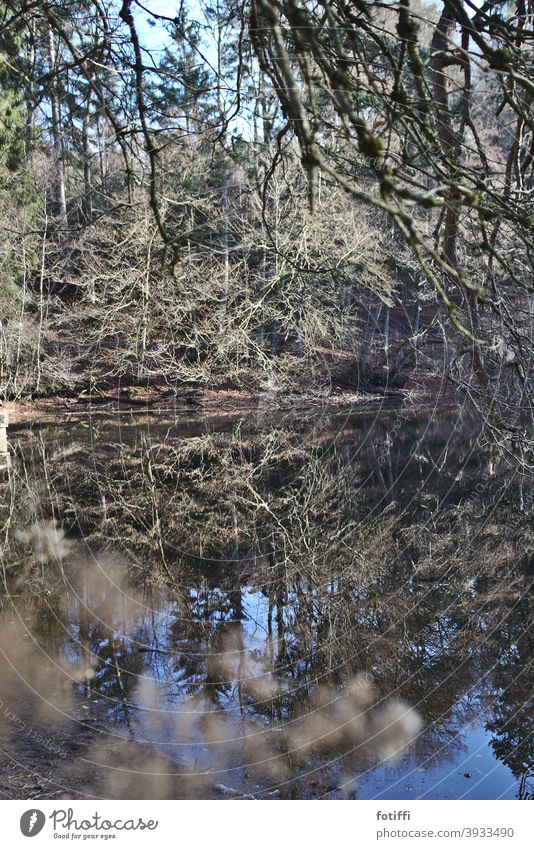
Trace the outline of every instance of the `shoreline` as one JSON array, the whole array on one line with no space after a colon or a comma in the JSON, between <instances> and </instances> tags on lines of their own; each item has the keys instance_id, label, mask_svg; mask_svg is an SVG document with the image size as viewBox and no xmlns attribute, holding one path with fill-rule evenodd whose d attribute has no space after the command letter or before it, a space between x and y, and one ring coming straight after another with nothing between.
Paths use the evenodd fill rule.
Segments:
<instances>
[{"instance_id":1,"label":"shoreline","mask_svg":"<svg viewBox=\"0 0 534 849\"><path fill-rule=\"evenodd\" d=\"M277 412L319 409L337 410L368 405L386 405L405 404L408 409L452 400L446 392L433 393L419 389L399 390L387 389L380 393L349 391L334 388L331 392L322 394L271 393L252 392L239 389L209 389L193 393L187 390L169 393L156 388L137 392L133 395L123 393L109 394L81 395L70 397L55 395L16 401L3 401L0 405L0 412L7 414L9 426L64 421L82 418L120 414L162 416L185 414L196 416L230 415L234 414L271 411Z\"/></svg>"}]
</instances>

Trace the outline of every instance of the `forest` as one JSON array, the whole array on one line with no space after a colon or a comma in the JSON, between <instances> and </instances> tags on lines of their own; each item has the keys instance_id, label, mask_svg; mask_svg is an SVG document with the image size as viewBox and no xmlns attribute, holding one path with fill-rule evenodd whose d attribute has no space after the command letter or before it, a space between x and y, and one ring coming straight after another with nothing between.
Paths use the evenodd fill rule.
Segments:
<instances>
[{"instance_id":1,"label":"forest","mask_svg":"<svg viewBox=\"0 0 534 849\"><path fill-rule=\"evenodd\" d=\"M534 5L526 0L0 0L0 797L7 799L487 799L534 799L532 639L534 460L532 365L534 308Z\"/></svg>"},{"instance_id":2,"label":"forest","mask_svg":"<svg viewBox=\"0 0 534 849\"><path fill-rule=\"evenodd\" d=\"M529 3L447 1L444 5L405 2L313 3L223 0L212 3L62 2L0 3L1 110L0 117L1 288L0 385L4 401L45 397L145 399L147 388L160 396L202 400L211 391L229 391L254 403L259 396L323 402L387 392L431 397L446 383L485 409L501 432L530 407L532 258L532 21Z\"/></svg>"}]
</instances>

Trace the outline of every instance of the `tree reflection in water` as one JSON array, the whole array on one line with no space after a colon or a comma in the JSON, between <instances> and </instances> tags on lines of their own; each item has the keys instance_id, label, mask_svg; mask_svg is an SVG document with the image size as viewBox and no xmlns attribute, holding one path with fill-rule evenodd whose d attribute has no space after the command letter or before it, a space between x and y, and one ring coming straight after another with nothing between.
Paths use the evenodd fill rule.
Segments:
<instances>
[{"instance_id":1,"label":"tree reflection in water","mask_svg":"<svg viewBox=\"0 0 534 849\"><path fill-rule=\"evenodd\" d=\"M478 425L466 410L449 409L430 416L396 414L275 418L257 415L234 421L91 423L13 433L14 461L2 477L3 656L0 734L4 754L22 764L29 753L50 781L44 791L122 797L241 794L271 798L359 795L370 791L440 798L451 794L449 775L464 773L472 796L532 794L532 643L529 597L533 577L532 480L508 458L496 459L478 437ZM484 735L480 776L463 768L475 728ZM64 740L61 754L32 740L28 726ZM50 520L67 533L55 556L50 540ZM497 777L491 788L483 782L488 762ZM39 539L40 528L48 528L44 545Z\"/></svg>"}]
</instances>

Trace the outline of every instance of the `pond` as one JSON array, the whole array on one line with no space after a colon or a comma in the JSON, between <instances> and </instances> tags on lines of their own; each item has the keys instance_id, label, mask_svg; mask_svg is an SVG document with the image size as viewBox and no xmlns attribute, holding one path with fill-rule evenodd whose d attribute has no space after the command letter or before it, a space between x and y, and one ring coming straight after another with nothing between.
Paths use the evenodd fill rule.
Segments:
<instances>
[{"instance_id":1,"label":"pond","mask_svg":"<svg viewBox=\"0 0 534 849\"><path fill-rule=\"evenodd\" d=\"M371 408L359 411L257 412L239 416L164 420L126 415L34 427L10 427L11 464L0 472L2 597L0 625L0 740L3 796L46 798L234 798L471 799L524 798L532 794L532 615L530 603L534 570L533 481L505 457L496 457L473 413L461 405L422 410Z\"/></svg>"}]
</instances>

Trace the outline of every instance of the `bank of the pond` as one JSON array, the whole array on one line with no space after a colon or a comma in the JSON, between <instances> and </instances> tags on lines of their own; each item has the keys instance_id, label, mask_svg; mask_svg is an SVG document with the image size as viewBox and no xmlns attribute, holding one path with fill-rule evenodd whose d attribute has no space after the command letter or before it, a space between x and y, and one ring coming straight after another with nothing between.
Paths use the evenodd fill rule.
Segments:
<instances>
[{"instance_id":1,"label":"bank of the pond","mask_svg":"<svg viewBox=\"0 0 534 849\"><path fill-rule=\"evenodd\" d=\"M195 413L204 414L236 414L259 410L299 410L323 408L354 408L370 404L403 405L410 407L443 402L454 398L454 390L441 384L426 383L409 389L386 388L375 392L367 391L351 391L335 388L323 393L253 392L238 388L190 390L186 388L174 390L159 386L127 388L92 394L31 396L23 399L0 401L0 411L7 413L10 424L64 420L79 416L98 415L117 412L163 414Z\"/></svg>"}]
</instances>

